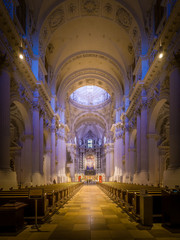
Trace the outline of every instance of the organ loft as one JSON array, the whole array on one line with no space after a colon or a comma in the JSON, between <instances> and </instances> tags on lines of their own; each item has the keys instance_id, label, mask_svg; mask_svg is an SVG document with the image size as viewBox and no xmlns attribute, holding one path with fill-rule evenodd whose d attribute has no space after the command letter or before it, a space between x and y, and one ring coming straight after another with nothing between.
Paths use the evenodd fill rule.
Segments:
<instances>
[{"instance_id":1,"label":"organ loft","mask_svg":"<svg viewBox=\"0 0 180 240\"><path fill-rule=\"evenodd\" d=\"M164 228L159 229L155 224L160 223L164 226L180 226L179 208L180 192L180 93L180 0L51 0L0 0L0 203L0 233L21 232L23 239L34 238L28 230L35 220L35 231L48 230L47 239L101 239L105 238L116 239L158 238L153 226L160 231L162 236L176 239L180 235L175 235ZM128 221L127 215L117 210L116 206L124 209L134 221L129 229L122 220L123 216ZM145 233L134 227L136 222L145 227ZM128 231L120 232L115 224L120 224ZM57 222L53 214L58 211ZM22 231L25 223L29 227ZM50 217L53 224L47 223ZM110 220L109 214L114 220Z\"/></svg>"}]
</instances>

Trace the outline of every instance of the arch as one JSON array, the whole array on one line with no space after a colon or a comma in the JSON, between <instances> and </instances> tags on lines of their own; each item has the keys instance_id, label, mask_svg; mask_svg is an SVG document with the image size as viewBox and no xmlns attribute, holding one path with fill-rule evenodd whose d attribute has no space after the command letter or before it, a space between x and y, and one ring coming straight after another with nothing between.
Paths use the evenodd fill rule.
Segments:
<instances>
[{"instance_id":1,"label":"arch","mask_svg":"<svg viewBox=\"0 0 180 240\"><path fill-rule=\"evenodd\" d=\"M59 85L57 95L59 102L59 103L63 108L65 104L65 101L73 91L74 91L80 87L88 85L94 85L102 88L110 94L114 99L116 107L118 108L122 99L124 93L124 89L123 87L113 76L106 72L95 69L82 69L84 70L75 73L69 76Z\"/></svg>"},{"instance_id":2,"label":"arch","mask_svg":"<svg viewBox=\"0 0 180 240\"><path fill-rule=\"evenodd\" d=\"M116 8L116 11L112 11L112 17L108 16L107 17L104 10L103 12L103 7L104 9L106 8L105 3L101 4L100 3L100 2L94 4L98 5L98 9L95 9L96 13L92 14L93 13L89 14L85 12L83 7L79 5L75 6L76 10L74 16L70 16L69 14L65 13L65 9L68 9L68 1L64 1L58 4L57 3L57 2L52 4L48 9L44 15L43 13L43 16L38 27L39 35L40 40L42 36L45 35L47 40L49 39L50 35L54 32L60 27L67 22L79 17L93 16L100 17L110 20L129 31L135 26L140 33L138 33L144 37L145 37L145 34L143 28L142 20L135 12L131 6L124 1L111 1L112 7L112 8ZM123 22L113 15L118 14L118 9L122 9L121 15L122 14L124 14L125 21ZM58 12L59 18L54 22L56 23L51 24L52 19L57 15Z\"/></svg>"},{"instance_id":3,"label":"arch","mask_svg":"<svg viewBox=\"0 0 180 240\"><path fill-rule=\"evenodd\" d=\"M120 64L115 58L104 52L91 50L87 51L88 50L85 51L77 52L69 56L61 62L61 63L56 70L55 74L54 72L54 77L51 83L53 93L55 90L53 87L54 86L55 88L55 86L54 82L58 80L58 73L60 72L64 65L67 65L69 61L70 62L74 61L76 59L88 57L94 57L102 59L106 61L115 67L119 73L120 80L122 81L121 84L122 85L124 86L126 82L125 79L126 75L125 71ZM67 81L67 79L72 77L72 75L73 75L77 76L82 74L81 72L89 71L92 74L97 74L98 71L101 76L105 75L109 75L110 78L115 79L115 76L112 76L112 74L108 73L105 71L98 69L93 68L89 68L87 69L82 69L79 71L75 71L64 79L65 78L61 79L62 83ZM57 89L58 82L56 82L56 90Z\"/></svg>"},{"instance_id":4,"label":"arch","mask_svg":"<svg viewBox=\"0 0 180 240\"><path fill-rule=\"evenodd\" d=\"M28 112L27 111L23 104L16 100L15 100L12 102L16 105L22 116L25 128L25 134L31 134L32 132L32 128L31 123Z\"/></svg>"},{"instance_id":5,"label":"arch","mask_svg":"<svg viewBox=\"0 0 180 240\"><path fill-rule=\"evenodd\" d=\"M99 123L101 127L106 129L107 128L107 124L105 119L98 113L97 112L93 113L88 113L84 112L82 113L75 118L72 126L72 130L75 131L76 128L80 125L81 125L81 123L86 121L87 120L89 122L95 121L95 122Z\"/></svg>"},{"instance_id":6,"label":"arch","mask_svg":"<svg viewBox=\"0 0 180 240\"><path fill-rule=\"evenodd\" d=\"M150 119L149 122L149 127L148 125L149 133L155 133L156 129L155 131L156 122L158 117L158 114L160 110L163 105L167 100L168 99L161 99L161 101L160 99L154 107L151 113L151 115L149 119Z\"/></svg>"}]
</instances>

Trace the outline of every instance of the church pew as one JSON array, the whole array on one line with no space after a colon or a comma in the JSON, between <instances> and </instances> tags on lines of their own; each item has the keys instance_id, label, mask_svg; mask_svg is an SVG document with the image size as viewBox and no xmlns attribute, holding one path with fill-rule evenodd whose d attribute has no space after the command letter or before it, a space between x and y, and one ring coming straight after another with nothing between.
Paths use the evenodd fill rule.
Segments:
<instances>
[{"instance_id":1,"label":"church pew","mask_svg":"<svg viewBox=\"0 0 180 240\"><path fill-rule=\"evenodd\" d=\"M134 217L138 220L140 215L140 194L141 190L146 189L147 192L148 190L148 194L151 195L153 203L153 207L152 212L154 220L155 219L159 218L160 220L162 216L162 189L157 187L151 186L147 186L134 184L118 183L104 183L100 185L102 189L105 188L107 192L108 190L110 193L110 197L118 204L122 207L129 213L132 213Z\"/></svg>"},{"instance_id":2,"label":"church pew","mask_svg":"<svg viewBox=\"0 0 180 240\"><path fill-rule=\"evenodd\" d=\"M44 195L42 199L38 199L38 219L42 220L49 216L50 212L53 213L56 207L58 207L62 205L65 198L67 200L69 196L73 194L73 192L78 190L82 185L82 183L65 183L63 184L57 184L40 186L28 188L14 189L7 191L0 191L0 205L2 205L9 202L22 202L27 204L24 211L24 216L26 220L29 220L34 218L34 201L33 199L29 199L29 189L43 188L44 190Z\"/></svg>"},{"instance_id":3,"label":"church pew","mask_svg":"<svg viewBox=\"0 0 180 240\"><path fill-rule=\"evenodd\" d=\"M180 189L166 189L162 191L163 198L162 199L162 220L163 224L169 227L175 227L180 228Z\"/></svg>"},{"instance_id":4,"label":"church pew","mask_svg":"<svg viewBox=\"0 0 180 240\"><path fill-rule=\"evenodd\" d=\"M162 217L162 192L157 190L158 191L148 191L148 195L150 195L152 197L153 205L152 213L154 221L156 220L161 221ZM132 211L133 216L138 219L140 215L140 192L137 192L129 194L131 197L131 202L127 204L126 208L128 209L128 207L130 211Z\"/></svg>"},{"instance_id":5,"label":"church pew","mask_svg":"<svg viewBox=\"0 0 180 240\"><path fill-rule=\"evenodd\" d=\"M1 191L0 194L0 205L2 205L9 202L22 202L28 205L24 208L24 216L26 219L31 218L35 216L34 205L34 201L33 199L29 199L29 190L27 189L25 190L19 190ZM48 201L46 193L45 192L42 198L38 200L38 216L41 220L42 219L47 217L49 212L48 205Z\"/></svg>"}]
</instances>

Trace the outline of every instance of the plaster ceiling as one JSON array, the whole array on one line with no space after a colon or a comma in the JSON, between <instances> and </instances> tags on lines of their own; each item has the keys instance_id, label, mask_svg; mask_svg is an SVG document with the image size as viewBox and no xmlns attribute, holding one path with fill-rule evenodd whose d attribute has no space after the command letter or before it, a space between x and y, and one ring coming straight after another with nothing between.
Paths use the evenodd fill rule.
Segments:
<instances>
[{"instance_id":1,"label":"plaster ceiling","mask_svg":"<svg viewBox=\"0 0 180 240\"><path fill-rule=\"evenodd\" d=\"M29 4L34 11L33 13L37 23L37 33L39 36L39 52L42 59L46 58L50 67L51 79L50 85L53 94L56 94L57 98L61 107L65 106L71 93L80 87L87 85L96 85L106 90L112 96L116 96L111 100L116 102L115 107L119 107L125 93L127 94L129 85L128 78L128 73L136 55L140 50L141 40L145 41L144 24L144 19L145 15L152 4L154 0L121 0L117 1L113 0L65 0L67 1L53 0L49 1L45 0L28 0ZM86 118L81 121L81 118L76 121L82 123ZM99 121L91 118L87 121L94 122L94 120Z\"/></svg>"}]
</instances>

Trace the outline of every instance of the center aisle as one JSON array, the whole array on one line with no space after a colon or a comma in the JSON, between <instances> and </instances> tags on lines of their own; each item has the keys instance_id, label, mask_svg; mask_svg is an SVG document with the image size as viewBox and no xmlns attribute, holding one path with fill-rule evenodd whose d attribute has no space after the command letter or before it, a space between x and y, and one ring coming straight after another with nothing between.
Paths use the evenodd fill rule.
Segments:
<instances>
[{"instance_id":1,"label":"center aisle","mask_svg":"<svg viewBox=\"0 0 180 240\"><path fill-rule=\"evenodd\" d=\"M65 208L59 210L59 215L53 216L53 221L50 223L58 225L54 231L51 235L49 239L58 240L58 239L67 240L71 239L84 240L89 239L93 240L110 239L116 240L123 239L121 240L144 239L159 239L158 236L159 236L161 240L170 239L175 236L171 236L169 232L162 228L160 224L156 224L154 228L150 231L137 229L137 223L131 221L126 213L123 213L121 208L117 207L117 205L110 200L96 185L84 185L81 189L64 207ZM174 240L177 238L173 238Z\"/></svg>"}]
</instances>

